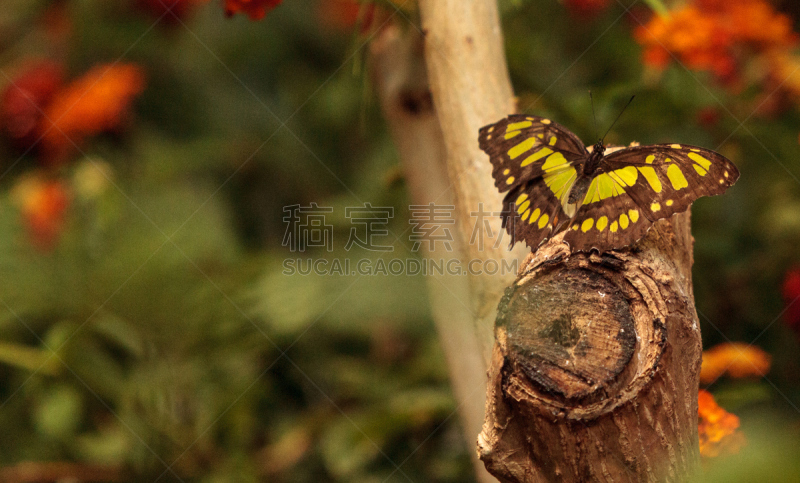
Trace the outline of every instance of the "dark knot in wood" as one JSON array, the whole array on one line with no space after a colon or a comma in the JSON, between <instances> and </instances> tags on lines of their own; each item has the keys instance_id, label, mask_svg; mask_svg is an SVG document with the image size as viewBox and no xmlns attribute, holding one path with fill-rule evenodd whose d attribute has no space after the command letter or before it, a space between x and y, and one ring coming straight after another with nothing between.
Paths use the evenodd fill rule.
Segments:
<instances>
[{"instance_id":1,"label":"dark knot in wood","mask_svg":"<svg viewBox=\"0 0 800 483\"><path fill-rule=\"evenodd\" d=\"M636 342L633 318L625 295L613 282L594 271L583 269L572 269L563 271L551 271L531 282L518 287L501 302L502 315L498 321L498 330L505 330L509 364L506 373L520 372L539 392L568 400L584 402L606 397L631 358Z\"/></svg>"}]
</instances>

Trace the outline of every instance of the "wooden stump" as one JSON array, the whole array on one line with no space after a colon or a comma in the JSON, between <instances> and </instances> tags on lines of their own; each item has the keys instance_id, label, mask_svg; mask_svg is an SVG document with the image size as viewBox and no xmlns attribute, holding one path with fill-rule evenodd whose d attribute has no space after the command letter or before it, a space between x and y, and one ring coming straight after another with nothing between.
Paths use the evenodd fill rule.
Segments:
<instances>
[{"instance_id":1,"label":"wooden stump","mask_svg":"<svg viewBox=\"0 0 800 483\"><path fill-rule=\"evenodd\" d=\"M478 443L480 457L494 476L506 482L649 481L685 481L697 466L697 381L701 350L700 335L688 276L680 257L673 261L676 238L670 220L665 220L633 249L617 252L569 255L568 247L557 238L540 248L527 262L515 283L507 290L498 311L485 424Z\"/></svg>"}]
</instances>

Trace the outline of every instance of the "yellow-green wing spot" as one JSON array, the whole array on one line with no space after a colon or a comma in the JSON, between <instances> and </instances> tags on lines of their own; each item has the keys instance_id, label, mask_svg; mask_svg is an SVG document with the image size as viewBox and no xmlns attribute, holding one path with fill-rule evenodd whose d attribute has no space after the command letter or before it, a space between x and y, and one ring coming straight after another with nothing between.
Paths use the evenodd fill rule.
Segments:
<instances>
[{"instance_id":1,"label":"yellow-green wing spot","mask_svg":"<svg viewBox=\"0 0 800 483\"><path fill-rule=\"evenodd\" d=\"M543 179L548 188L552 191L553 195L558 198L566 215L572 217L575 213L577 207L575 203L569 204L569 194L577 177L577 172L575 168L569 164L565 157L560 153L554 153L548 157L542 165L542 169L544 172Z\"/></svg>"},{"instance_id":2,"label":"yellow-green wing spot","mask_svg":"<svg viewBox=\"0 0 800 483\"><path fill-rule=\"evenodd\" d=\"M531 127L533 123L530 121L524 121L522 122L510 123L507 125L506 132L504 136L504 139L508 140L520 134L522 129L525 129Z\"/></svg>"},{"instance_id":3,"label":"yellow-green wing spot","mask_svg":"<svg viewBox=\"0 0 800 483\"><path fill-rule=\"evenodd\" d=\"M676 191L684 188L688 187L688 182L680 168L676 163L671 163L667 169L667 176L672 186ZM667 158L667 162L670 162L669 158Z\"/></svg>"},{"instance_id":4,"label":"yellow-green wing spot","mask_svg":"<svg viewBox=\"0 0 800 483\"><path fill-rule=\"evenodd\" d=\"M542 229L546 226L549 219L549 215L545 214L543 214L539 219L539 221L537 225L540 229Z\"/></svg>"},{"instance_id":5,"label":"yellow-green wing spot","mask_svg":"<svg viewBox=\"0 0 800 483\"><path fill-rule=\"evenodd\" d=\"M532 137L526 139L518 144L512 147L508 151L508 155L512 160L518 157L529 150L538 142L536 138Z\"/></svg>"},{"instance_id":6,"label":"yellow-green wing spot","mask_svg":"<svg viewBox=\"0 0 800 483\"><path fill-rule=\"evenodd\" d=\"M689 152L687 156L694 162L693 167L697 173L701 176L705 176L707 173L711 165L711 161L700 155L694 152Z\"/></svg>"},{"instance_id":7,"label":"yellow-green wing spot","mask_svg":"<svg viewBox=\"0 0 800 483\"><path fill-rule=\"evenodd\" d=\"M527 166L553 153L551 149L545 147L537 151L533 154L527 157L521 162L520 166L523 167Z\"/></svg>"},{"instance_id":8,"label":"yellow-green wing spot","mask_svg":"<svg viewBox=\"0 0 800 483\"><path fill-rule=\"evenodd\" d=\"M615 197L625 193L625 187L634 186L638 177L637 167L629 166L624 168L619 169L606 173L602 173L596 176L590 184L582 204L598 202L611 197Z\"/></svg>"},{"instance_id":9,"label":"yellow-green wing spot","mask_svg":"<svg viewBox=\"0 0 800 483\"><path fill-rule=\"evenodd\" d=\"M659 193L663 190L662 184L655 169L652 167L638 167L639 171L644 177L651 189L657 193Z\"/></svg>"}]
</instances>

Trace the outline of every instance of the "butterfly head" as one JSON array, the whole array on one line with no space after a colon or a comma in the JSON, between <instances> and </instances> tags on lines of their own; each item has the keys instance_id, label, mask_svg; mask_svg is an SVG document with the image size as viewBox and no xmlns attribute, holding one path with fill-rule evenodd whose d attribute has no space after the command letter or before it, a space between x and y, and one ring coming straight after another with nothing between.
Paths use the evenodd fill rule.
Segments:
<instances>
[{"instance_id":1,"label":"butterfly head","mask_svg":"<svg viewBox=\"0 0 800 483\"><path fill-rule=\"evenodd\" d=\"M595 144L593 147L592 154L597 153L597 155L601 156L603 155L606 148L604 144L602 139L599 139Z\"/></svg>"}]
</instances>

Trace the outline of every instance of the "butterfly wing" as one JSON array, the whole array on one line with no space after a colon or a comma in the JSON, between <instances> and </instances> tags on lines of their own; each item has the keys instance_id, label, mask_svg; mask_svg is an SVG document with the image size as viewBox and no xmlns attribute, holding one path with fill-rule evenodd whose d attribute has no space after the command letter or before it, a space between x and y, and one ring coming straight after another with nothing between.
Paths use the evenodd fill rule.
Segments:
<instances>
[{"instance_id":1,"label":"butterfly wing","mask_svg":"<svg viewBox=\"0 0 800 483\"><path fill-rule=\"evenodd\" d=\"M572 133L562 126L542 117L526 115L513 115L494 124L481 128L479 135L479 145L490 157L496 186L500 192L508 191L503 204L503 225L512 238L512 244L521 239L534 249L574 215L577 205L568 203L569 192L578 176L578 168L589 156L582 142Z\"/></svg>"},{"instance_id":2,"label":"butterfly wing","mask_svg":"<svg viewBox=\"0 0 800 483\"><path fill-rule=\"evenodd\" d=\"M585 160L588 154L582 142L572 133L562 126L545 118L527 115L512 115L496 123L485 126L479 130L479 147L488 154L493 167L493 175L496 186L500 192L505 192L544 175L544 167L556 166L564 163L577 164Z\"/></svg>"},{"instance_id":3,"label":"butterfly wing","mask_svg":"<svg viewBox=\"0 0 800 483\"><path fill-rule=\"evenodd\" d=\"M686 210L698 197L722 194L738 179L739 173L735 165L723 156L711 150L692 146L675 144L662 144L624 149L610 154L601 160L600 171L591 182L564 239L577 251L588 251L595 247L602 251L631 245L643 236L655 221Z\"/></svg>"},{"instance_id":4,"label":"butterfly wing","mask_svg":"<svg viewBox=\"0 0 800 483\"><path fill-rule=\"evenodd\" d=\"M576 171L570 164L564 164L561 168L554 170L523 185L518 185L511 189L506 196L503 203L503 226L511 236L511 245L522 239L530 248L535 249L553 234L559 231L560 226L569 221L574 212L569 214L565 211L564 204L571 188L576 178Z\"/></svg>"}]
</instances>

